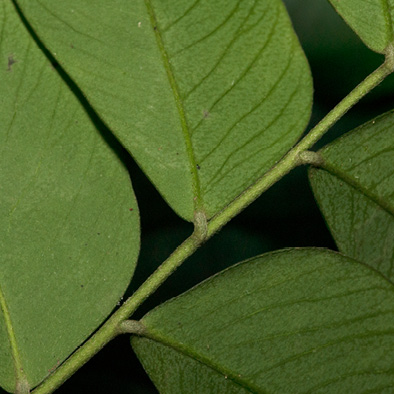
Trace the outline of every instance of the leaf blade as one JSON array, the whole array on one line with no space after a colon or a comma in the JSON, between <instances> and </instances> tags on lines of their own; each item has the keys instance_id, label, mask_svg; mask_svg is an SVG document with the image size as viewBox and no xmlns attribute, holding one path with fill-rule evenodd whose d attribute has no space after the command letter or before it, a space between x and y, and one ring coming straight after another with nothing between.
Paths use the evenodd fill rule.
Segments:
<instances>
[{"instance_id":1,"label":"leaf blade","mask_svg":"<svg viewBox=\"0 0 394 394\"><path fill-rule=\"evenodd\" d=\"M365 2L360 2L353 0L330 0L331 4L369 48L379 53L385 53L388 47L392 45L394 41L394 35L393 24L394 14L391 8L390 0L380 1L376 0Z\"/></svg>"},{"instance_id":2,"label":"leaf blade","mask_svg":"<svg viewBox=\"0 0 394 394\"><path fill-rule=\"evenodd\" d=\"M323 160L322 169L310 169L310 181L316 198L340 251L377 269L392 279L394 274L394 257L392 253L394 246L394 179L392 171L394 140L392 136L393 118L393 113L389 112L357 128L331 144L320 151Z\"/></svg>"},{"instance_id":3,"label":"leaf blade","mask_svg":"<svg viewBox=\"0 0 394 394\"><path fill-rule=\"evenodd\" d=\"M222 375L222 382L227 386L227 379L233 381L233 390L248 390L252 392L283 392L291 389L296 392L320 391L333 392L380 387L392 387L394 376L391 362L384 350L394 348L392 317L393 285L375 271L339 254L320 249L294 249L267 254L237 265L213 277L180 296L151 311L141 321L147 329L146 338L132 337L132 345L158 389L176 393L177 384L189 385L191 390L206 382L205 377L193 377L200 363ZM176 377L167 363L173 351L186 358L184 367L179 363L173 368L182 372ZM211 392L209 380L199 392ZM387 375L382 378L379 371L386 371Z\"/></svg>"},{"instance_id":4,"label":"leaf blade","mask_svg":"<svg viewBox=\"0 0 394 394\"><path fill-rule=\"evenodd\" d=\"M8 67L0 69L0 146L1 174L0 236L2 307L7 313L8 324L0 313L0 385L9 391L14 391L21 379L15 369L21 366L31 388L36 385L61 363L110 313L126 288L134 269L139 249L139 217L138 208L127 171L116 152L116 146L105 141L104 135L107 131L100 125L94 125L74 95L36 45L23 26L11 2L3 2L0 23L2 33L1 58L8 59ZM20 360L14 363L11 347L18 352Z\"/></svg>"},{"instance_id":5,"label":"leaf blade","mask_svg":"<svg viewBox=\"0 0 394 394\"><path fill-rule=\"evenodd\" d=\"M193 221L195 211L204 211L209 219L278 161L301 135L310 115L312 90L309 68L293 31L284 6L277 0L249 2L201 2L183 1L172 4L156 1L135 1L132 10L127 1L119 0L109 10L104 1L96 2L94 9L77 1L63 5L47 2L33 3L22 0L17 2L36 31L81 88L88 99L137 161L173 209L186 220ZM109 75L114 75L117 83L108 80L101 68ZM117 63L107 67L108 59L117 59ZM113 102L107 99L106 94L111 95ZM86 15L94 13L94 20ZM94 56L84 54L93 51ZM94 40L103 41L101 46ZM82 61L87 70L81 68ZM83 35L74 33L82 30ZM96 34L92 39L85 37Z\"/></svg>"}]
</instances>

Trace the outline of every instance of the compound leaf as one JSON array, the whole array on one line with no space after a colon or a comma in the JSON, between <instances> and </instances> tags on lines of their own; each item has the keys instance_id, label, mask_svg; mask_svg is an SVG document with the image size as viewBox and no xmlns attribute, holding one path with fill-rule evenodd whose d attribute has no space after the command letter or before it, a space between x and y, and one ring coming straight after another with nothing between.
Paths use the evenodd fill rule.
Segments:
<instances>
[{"instance_id":1,"label":"compound leaf","mask_svg":"<svg viewBox=\"0 0 394 394\"><path fill-rule=\"evenodd\" d=\"M171 1L154 0L78 1L56 2L49 0L16 0L25 16L45 45L82 90L91 104L123 144L131 153L170 205L181 216L191 222L196 211L203 211L209 219L276 163L291 147L300 136L309 120L312 95L312 86L309 68L281 0Z\"/></svg>"},{"instance_id":2,"label":"compound leaf","mask_svg":"<svg viewBox=\"0 0 394 394\"><path fill-rule=\"evenodd\" d=\"M180 296L167 302L150 312L141 321L147 330L143 337L132 337L132 345L143 365L160 392L170 393L189 392L207 393L290 392L318 392L327 393L350 392L381 392L394 387L394 367L392 357L394 346L394 286L378 272L347 257L323 249L293 249L266 254L227 269Z\"/></svg>"},{"instance_id":3,"label":"compound leaf","mask_svg":"<svg viewBox=\"0 0 394 394\"><path fill-rule=\"evenodd\" d=\"M11 392L34 387L48 375L98 327L115 306L128 284L133 273L139 249L139 212L127 171L112 147L104 139L105 130L96 128L74 95L27 32L10 1L1 1L0 6L1 58L0 77L0 199L0 386Z\"/></svg>"}]
</instances>

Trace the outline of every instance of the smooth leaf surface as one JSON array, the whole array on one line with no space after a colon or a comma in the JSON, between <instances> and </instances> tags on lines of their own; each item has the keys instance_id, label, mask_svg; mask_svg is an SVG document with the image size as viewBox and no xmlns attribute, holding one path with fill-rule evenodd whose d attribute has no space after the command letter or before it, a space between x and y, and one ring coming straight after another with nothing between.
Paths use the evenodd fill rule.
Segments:
<instances>
[{"instance_id":1,"label":"smooth leaf surface","mask_svg":"<svg viewBox=\"0 0 394 394\"><path fill-rule=\"evenodd\" d=\"M329 0L331 4L369 48L380 53L385 53L387 47L393 44L394 40L394 31L393 27L394 15L394 0L370 0L366 1L354 0Z\"/></svg>"},{"instance_id":2,"label":"smooth leaf surface","mask_svg":"<svg viewBox=\"0 0 394 394\"><path fill-rule=\"evenodd\" d=\"M389 112L358 128L323 149L319 152L323 158L322 169L311 169L310 174L310 181L317 200L340 251L356 259L374 267L390 278L394 280L394 173L393 169L394 157L394 112Z\"/></svg>"},{"instance_id":3,"label":"smooth leaf surface","mask_svg":"<svg viewBox=\"0 0 394 394\"><path fill-rule=\"evenodd\" d=\"M293 249L266 254L235 266L213 277L180 296L154 309L141 320L147 330L146 338L132 337L133 347L159 391L167 393L190 392L206 393L249 392L299 393L384 392L394 388L394 366L392 356L394 348L394 286L378 272L347 257L322 249Z\"/></svg>"},{"instance_id":4,"label":"smooth leaf surface","mask_svg":"<svg viewBox=\"0 0 394 394\"><path fill-rule=\"evenodd\" d=\"M0 346L0 386L9 391L14 391L16 385L26 383L32 388L49 374L94 331L116 305L127 286L133 273L139 249L139 212L127 171L112 148L106 142L52 65L38 48L27 32L10 1L1 1L0 6L0 152Z\"/></svg>"},{"instance_id":5,"label":"smooth leaf surface","mask_svg":"<svg viewBox=\"0 0 394 394\"><path fill-rule=\"evenodd\" d=\"M336 11L327 0L284 0L295 29L313 71L314 92L314 99L315 111L322 100L326 106L332 107L341 100L370 73L382 64L382 55L370 50L359 38L350 27ZM385 96L390 96L394 88L394 80L388 77L377 90L372 90L363 101L364 105L373 103ZM353 112L348 113L347 119L359 116L363 114L366 122L370 117L363 108L358 112L356 108L357 113ZM324 116L324 112L316 117Z\"/></svg>"},{"instance_id":6,"label":"smooth leaf surface","mask_svg":"<svg viewBox=\"0 0 394 394\"><path fill-rule=\"evenodd\" d=\"M195 210L204 211L209 219L270 168L288 151L302 133L309 119L312 95L312 84L308 65L290 23L286 10L280 0L222 0L218 1L200 0L163 1L159 0L117 0L110 3L104 0L83 2L75 0L65 2L17 0L24 14L46 46L79 86L95 109L137 161L173 209L186 220L193 220Z\"/></svg>"}]
</instances>

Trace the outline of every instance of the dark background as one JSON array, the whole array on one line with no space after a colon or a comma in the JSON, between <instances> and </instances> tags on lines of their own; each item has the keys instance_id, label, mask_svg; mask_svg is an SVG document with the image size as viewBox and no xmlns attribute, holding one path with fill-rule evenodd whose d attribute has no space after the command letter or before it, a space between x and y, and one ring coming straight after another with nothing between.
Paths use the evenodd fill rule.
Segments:
<instances>
[{"instance_id":1,"label":"dark background","mask_svg":"<svg viewBox=\"0 0 394 394\"><path fill-rule=\"evenodd\" d=\"M206 278L232 264L268 251L295 246L317 246L335 249L335 244L316 205L308 183L307 167L299 167L269 190L205 245L176 272L138 311L134 318L140 318L151 308L184 291ZM367 48L333 10L327 0L284 0L303 48L309 61L314 81L314 108L309 128L313 126L353 88L383 62L383 56L375 54ZM158 265L173 251L175 247L191 234L192 226L177 217L162 199L136 165L130 161L130 172L140 208L142 231L141 253L136 272L127 294L131 294ZM131 350L128 336L124 335L113 341L59 389L56 393L157 393ZM394 79L390 76L383 84L365 98L340 121L316 147L322 145L360 124L394 107Z\"/></svg>"}]
</instances>

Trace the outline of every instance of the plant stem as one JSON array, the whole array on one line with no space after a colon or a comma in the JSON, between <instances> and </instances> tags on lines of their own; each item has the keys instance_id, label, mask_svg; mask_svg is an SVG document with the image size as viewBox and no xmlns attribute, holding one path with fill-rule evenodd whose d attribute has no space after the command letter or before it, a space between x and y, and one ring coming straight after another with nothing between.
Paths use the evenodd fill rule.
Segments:
<instances>
[{"instance_id":1,"label":"plant stem","mask_svg":"<svg viewBox=\"0 0 394 394\"><path fill-rule=\"evenodd\" d=\"M127 319L147 297L153 293L176 269L180 265L202 244L203 240L195 235L196 231L188 238L173 252L169 258L160 265L157 269L141 286L103 325L93 336L74 353L50 376L39 385L33 392L33 394L46 394L51 393L61 385L66 380L71 376L110 341L119 334L124 333L121 323Z\"/></svg>"},{"instance_id":2,"label":"plant stem","mask_svg":"<svg viewBox=\"0 0 394 394\"><path fill-rule=\"evenodd\" d=\"M207 223L201 220L201 226L196 219L194 233L177 248L140 287L105 323L101 328L61 365L58 369L33 391L33 394L47 394L52 392L80 368L113 338L124 331L121 327L122 322L129 318L142 303L204 242L211 237L233 218L259 197L266 190L298 165L303 164L300 154L311 148L327 131L335 123L352 107L394 70L394 48L388 47L386 55L386 61L362 82L331 111L292 149L275 166Z\"/></svg>"},{"instance_id":3,"label":"plant stem","mask_svg":"<svg viewBox=\"0 0 394 394\"><path fill-rule=\"evenodd\" d=\"M393 70L394 55L392 50L387 50L386 61L357 86L318 123L314 128L269 171L265 174L254 184L246 190L225 208L215 216L208 222L207 237L209 238L254 201L266 190L297 166L304 163L300 158L300 154L308 150L350 109L362 98L387 77Z\"/></svg>"}]
</instances>

